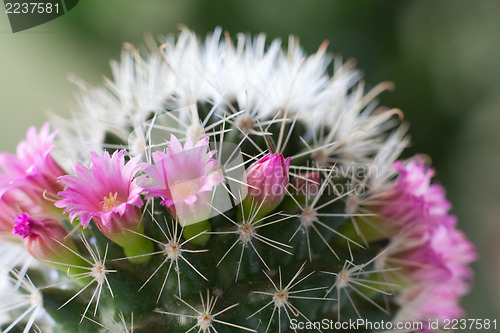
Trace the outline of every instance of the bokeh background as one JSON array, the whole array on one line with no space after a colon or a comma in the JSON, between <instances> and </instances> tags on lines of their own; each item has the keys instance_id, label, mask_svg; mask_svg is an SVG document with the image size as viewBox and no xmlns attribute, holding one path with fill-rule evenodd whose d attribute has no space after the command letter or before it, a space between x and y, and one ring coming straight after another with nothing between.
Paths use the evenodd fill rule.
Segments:
<instances>
[{"instance_id":1,"label":"bokeh background","mask_svg":"<svg viewBox=\"0 0 500 333\"><path fill-rule=\"evenodd\" d=\"M100 83L103 75L110 75L109 60L118 58L123 41L141 45L145 34L162 35L177 31L178 24L184 24L202 35L219 25L233 35L238 32L266 32L269 38L280 38L286 41L289 34L298 35L306 52L313 53L324 39L330 41L330 52L358 60L358 67L364 70L366 81L372 84L388 80L395 83L396 91L380 96L381 104L402 109L411 126L413 145L405 154L424 152L431 156L440 181L448 189L448 196L454 205L453 211L459 218L459 224L477 246L481 258L474 266L476 277L474 288L463 302L470 318L500 318L500 124L500 0L377 0L302 0L105 0L83 0L70 12L51 22L23 32L12 34L3 6L0 15L0 150L13 152L18 141L22 139L28 126L32 124L39 126L46 120L46 111L68 116L77 88L66 80L68 73L74 73L92 85Z\"/></svg>"}]
</instances>

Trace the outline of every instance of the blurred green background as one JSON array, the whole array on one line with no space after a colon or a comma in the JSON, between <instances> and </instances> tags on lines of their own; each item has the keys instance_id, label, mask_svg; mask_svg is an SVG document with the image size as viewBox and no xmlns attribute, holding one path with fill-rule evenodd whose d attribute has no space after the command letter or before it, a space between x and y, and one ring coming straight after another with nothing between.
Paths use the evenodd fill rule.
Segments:
<instances>
[{"instance_id":1,"label":"blurred green background","mask_svg":"<svg viewBox=\"0 0 500 333\"><path fill-rule=\"evenodd\" d=\"M358 0L354 1L312 0L182 0L83 0L72 11L60 18L36 28L12 34L5 11L0 12L0 151L13 151L30 124L41 125L46 119L45 110L68 116L76 87L67 81L67 73L74 73L93 85L100 83L102 75L110 75L109 60L118 58L124 41L140 45L146 32L161 36L176 31L180 22L203 35L219 24L233 35L238 32L266 32L269 38L280 38L286 41L289 34L298 35L306 52L313 53L323 40L330 40L330 52L357 59L368 83L373 84L387 80L395 82L396 91L380 96L381 104L402 109L411 126L413 145L405 154L409 156L418 151L431 156L439 178L447 189L460 225L478 247L481 259L473 265L477 275L474 287L463 303L470 318L500 318L500 218L500 179L497 175L500 163L500 64L500 1L492 0L471 1L465 0Z\"/></svg>"}]
</instances>

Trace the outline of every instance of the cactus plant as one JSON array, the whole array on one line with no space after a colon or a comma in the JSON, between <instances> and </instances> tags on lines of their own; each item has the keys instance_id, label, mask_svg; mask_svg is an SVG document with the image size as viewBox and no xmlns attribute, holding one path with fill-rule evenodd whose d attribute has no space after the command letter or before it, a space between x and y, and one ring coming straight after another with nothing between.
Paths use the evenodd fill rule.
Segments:
<instances>
[{"instance_id":1,"label":"cactus plant","mask_svg":"<svg viewBox=\"0 0 500 333\"><path fill-rule=\"evenodd\" d=\"M314 55L306 56L292 36L285 52L277 39L266 46L265 36L238 35L234 40L218 28L202 42L189 29L159 41L148 40L149 49L139 50L125 43L121 61L112 63L113 78L94 88L79 81L78 109L69 120L55 116L38 131L32 126L14 154L0 154L0 229L1 233L0 324L4 332L230 332L268 332L349 330L372 331L377 323L407 331L433 331L431 322L464 316L459 300L468 291L472 274L468 264L476 259L475 248L457 228L442 186L431 181L434 172L424 154L402 161L399 156L409 142L401 110L378 106L376 96L393 86L387 81L367 89L353 61L331 58L324 43Z\"/></svg>"}]
</instances>

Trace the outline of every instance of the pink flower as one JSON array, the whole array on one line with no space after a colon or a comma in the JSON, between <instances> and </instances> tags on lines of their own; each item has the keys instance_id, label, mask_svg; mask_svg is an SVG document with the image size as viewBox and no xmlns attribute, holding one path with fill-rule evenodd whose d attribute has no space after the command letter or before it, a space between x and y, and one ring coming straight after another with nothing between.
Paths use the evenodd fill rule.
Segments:
<instances>
[{"instance_id":1,"label":"pink flower","mask_svg":"<svg viewBox=\"0 0 500 333\"><path fill-rule=\"evenodd\" d=\"M45 123L38 134L35 127L30 127L27 132L26 140L21 142L17 147L16 155L5 153L0 153L0 186L2 187L0 195L8 197L11 200L17 200L24 196L30 198L29 202L23 199L18 205L30 205L34 202L44 207L48 210L54 209L52 201L57 198L57 193L63 188L57 181L58 177L67 173L63 170L51 156L51 151L54 147L52 142L57 133L56 130L50 134L49 123ZM23 195L14 192L21 192L25 194Z\"/></svg>"},{"instance_id":2,"label":"pink flower","mask_svg":"<svg viewBox=\"0 0 500 333\"><path fill-rule=\"evenodd\" d=\"M393 258L399 262L404 274L419 285L446 286L457 298L467 292L472 275L469 264L478 258L475 249L462 232L455 228L456 218L448 213L451 207L445 196L445 192L442 186L429 183L435 171L424 166L423 161L418 158L405 164L399 161L395 163L394 167L399 173L394 186L381 196L380 204L374 208L381 216L380 227L385 225L398 237L404 240L397 243L396 247L391 250Z\"/></svg>"},{"instance_id":3,"label":"pink flower","mask_svg":"<svg viewBox=\"0 0 500 333\"><path fill-rule=\"evenodd\" d=\"M468 264L477 259L477 255L474 247L461 231L444 225L428 227L416 224L406 231L407 235L390 250L392 259L396 259L397 265L403 269L398 272L407 276L412 282L410 288L401 290L397 300L401 307L395 318L394 322L422 322L424 326L423 332L433 331L427 326L430 320L437 320L442 324L443 319L451 319L463 317L464 312L459 304L460 298L468 292L473 273Z\"/></svg>"},{"instance_id":4,"label":"pink flower","mask_svg":"<svg viewBox=\"0 0 500 333\"><path fill-rule=\"evenodd\" d=\"M440 284L436 285L422 285L404 291L398 296L397 301L401 307L395 317L394 322L422 322L424 329L418 332L428 332L432 331L429 326L429 320L433 321L438 320L441 328L444 319L454 319L463 317L465 313L459 304L461 294L457 294L454 290L445 284Z\"/></svg>"},{"instance_id":5,"label":"pink flower","mask_svg":"<svg viewBox=\"0 0 500 333\"><path fill-rule=\"evenodd\" d=\"M477 255L474 246L465 236L462 232L454 228L449 228L443 225L429 228L418 224L408 229L401 232L397 237L398 241L393 243L390 249L390 258L397 260L399 266L403 269L400 273L404 274L414 282L425 285L430 284L446 284L458 294L465 294L472 278L472 271L468 265L477 259Z\"/></svg>"},{"instance_id":6,"label":"pink flower","mask_svg":"<svg viewBox=\"0 0 500 333\"><path fill-rule=\"evenodd\" d=\"M41 260L48 260L61 263L74 264L80 264L80 260L76 255L65 248L62 244L75 251L77 250L65 229L58 222L51 219L38 219L32 218L28 213L23 213L16 216L13 221L14 227L12 231L13 234L21 236L25 246L28 251L34 257Z\"/></svg>"},{"instance_id":7,"label":"pink flower","mask_svg":"<svg viewBox=\"0 0 500 333\"><path fill-rule=\"evenodd\" d=\"M446 283L458 293L462 295L468 292L469 287L469 283L473 276L473 272L468 265L478 259L477 253L474 245L470 242L462 231L455 229L450 229L444 226L440 226L433 229L430 241L430 245L443 264L447 268L450 273L450 279Z\"/></svg>"},{"instance_id":8,"label":"pink flower","mask_svg":"<svg viewBox=\"0 0 500 333\"><path fill-rule=\"evenodd\" d=\"M438 184L431 184L431 179L434 174L434 170L426 167L421 159L417 156L416 161L412 160L405 164L400 161L395 162L393 166L399 173L393 187L383 194L378 201L383 203L373 208L374 210L387 219L388 226L396 231L415 223L423 223L429 226L435 226L444 225L448 227L454 227L456 224L456 218L448 214L452 206L446 198L444 188Z\"/></svg>"},{"instance_id":9,"label":"pink flower","mask_svg":"<svg viewBox=\"0 0 500 333\"><path fill-rule=\"evenodd\" d=\"M397 259L407 276L411 278L414 282L421 283L434 283L438 282L442 283L448 281L452 275L451 271L447 268L447 263L437 249L434 248L435 242L434 243L435 232L426 228L418 227L414 227L405 232L404 241L399 243L399 248L392 249L393 255L392 257Z\"/></svg>"},{"instance_id":10,"label":"pink flower","mask_svg":"<svg viewBox=\"0 0 500 333\"><path fill-rule=\"evenodd\" d=\"M158 197L162 199L161 204L165 206L171 215L177 218L181 225L188 225L206 220L210 213L212 194L215 186L225 179L213 170L219 165L212 157L216 151L209 151L208 136L194 145L189 137L183 147L176 137L172 134L167 153L159 151L153 153L154 165L143 164L143 170L145 174L142 185L147 192L146 198Z\"/></svg>"},{"instance_id":11,"label":"pink flower","mask_svg":"<svg viewBox=\"0 0 500 333\"><path fill-rule=\"evenodd\" d=\"M89 168L79 165L74 165L75 175L68 175L60 177L60 182L67 187L58 194L64 199L55 203L56 207L63 208L65 213L69 213L69 217L72 222L78 217L84 229L92 218L102 233L112 240L125 233L125 229L134 229L141 223L141 208L143 204L140 194L142 190L133 178L138 170L138 156L125 163L124 150L114 152L112 156L106 151L100 157L96 152L91 152L91 164Z\"/></svg>"},{"instance_id":12,"label":"pink flower","mask_svg":"<svg viewBox=\"0 0 500 333\"><path fill-rule=\"evenodd\" d=\"M270 153L265 156L248 167L246 171L246 181L249 186L247 187L248 191L245 201L250 201L259 204L265 201L263 207L274 209L279 205L285 196L289 181L289 172L290 158L285 159L282 154L277 153L275 154Z\"/></svg>"}]
</instances>

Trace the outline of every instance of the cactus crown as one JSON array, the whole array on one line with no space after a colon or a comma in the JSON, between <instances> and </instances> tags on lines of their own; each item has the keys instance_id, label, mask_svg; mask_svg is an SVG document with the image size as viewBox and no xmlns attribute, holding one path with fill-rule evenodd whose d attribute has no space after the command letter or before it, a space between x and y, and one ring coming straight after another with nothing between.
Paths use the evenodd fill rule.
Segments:
<instances>
[{"instance_id":1,"label":"cactus crown","mask_svg":"<svg viewBox=\"0 0 500 333\"><path fill-rule=\"evenodd\" d=\"M401 111L377 106L376 96L393 85L386 81L367 90L352 62L335 58L329 75L330 56L324 43L314 55L306 56L292 36L284 52L278 39L266 46L265 36L238 35L235 41L218 28L202 42L187 29L142 52L125 43L121 61L112 63L113 77L95 89L79 82L81 90L78 100L80 108L70 121L53 116L52 123L59 131L51 133L47 123L38 134L33 127L15 155L1 154L0 247L5 248L0 287L0 326L7 332L28 331L34 326L45 332L195 332L295 332L301 327L321 331L317 323L326 318L332 326L360 318L372 321L423 323L417 330L430 330L428 320L462 317L459 300L468 290L472 273L467 265L476 258L474 247L457 228L442 186L430 183L433 173L420 155L406 161L397 160L408 143ZM22 229L12 218L28 214L41 223L58 223L58 236L28 246L28 240L11 235Z\"/></svg>"}]
</instances>

